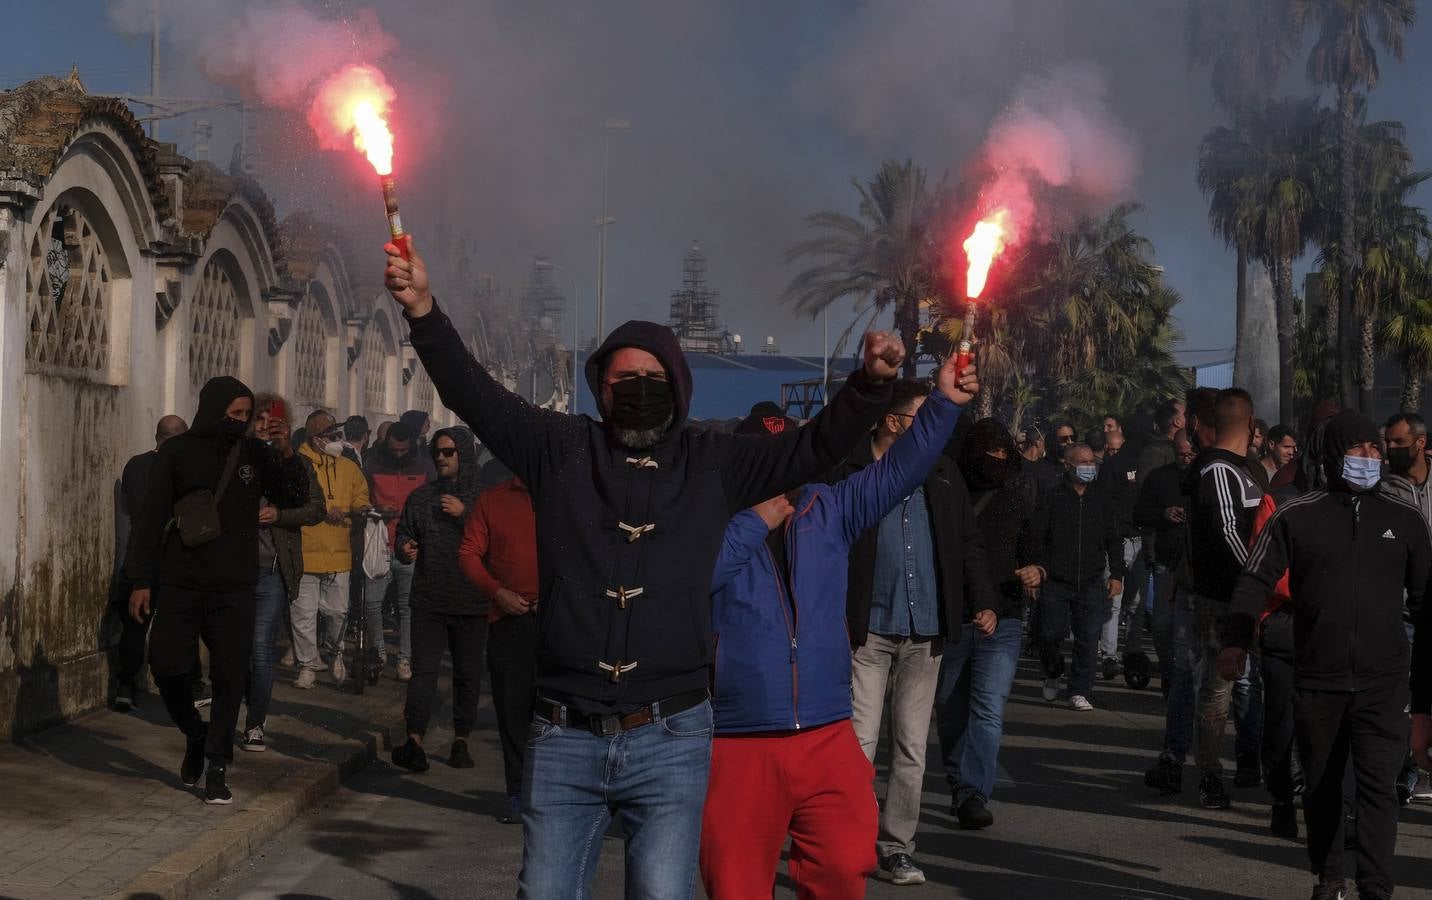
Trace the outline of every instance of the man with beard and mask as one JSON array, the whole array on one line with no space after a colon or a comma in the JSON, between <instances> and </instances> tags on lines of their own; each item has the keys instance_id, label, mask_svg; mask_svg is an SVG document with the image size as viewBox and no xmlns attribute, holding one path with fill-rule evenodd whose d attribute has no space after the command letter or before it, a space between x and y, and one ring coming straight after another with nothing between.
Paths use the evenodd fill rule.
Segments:
<instances>
[{"instance_id":1,"label":"man with beard and mask","mask_svg":"<svg viewBox=\"0 0 1432 900\"><path fill-rule=\"evenodd\" d=\"M732 517L712 581L713 628L717 637L713 701L716 735L701 841L701 877L711 900L770 895L783 845L791 839L790 873L800 897L863 898L868 875L876 869L877 805L870 789L874 776L852 718L852 661L848 653L846 580L837 563L914 491L930 492L929 478L960 476L950 468L934 476L963 407L973 396L958 385L953 356L940 368L934 393L927 382L902 382L921 402L904 406L914 417L874 460L833 485L813 484L775 497ZM778 434L797 426L791 419L756 412L737 426L736 434ZM963 574L946 596L958 617ZM987 596L971 604L985 610ZM893 785L889 807L898 802Z\"/></svg>"},{"instance_id":2,"label":"man with beard and mask","mask_svg":"<svg viewBox=\"0 0 1432 900\"><path fill-rule=\"evenodd\" d=\"M1032 528L1034 556L1043 588L1040 604L1043 681L1042 696L1050 703L1058 698L1059 680L1065 667L1061 647L1064 638L1073 631L1073 652L1069 672L1068 703L1073 710L1086 711L1094 709L1091 699L1098 638L1107 614L1109 599L1121 591L1125 570L1122 544L1112 503L1103 492L1092 488L1098 471L1091 448L1084 444L1072 444L1065 450L1065 478L1037 508Z\"/></svg>"},{"instance_id":3,"label":"man with beard and mask","mask_svg":"<svg viewBox=\"0 0 1432 900\"><path fill-rule=\"evenodd\" d=\"M1423 603L1432 566L1432 540L1419 510L1379 488L1381 469L1377 427L1359 412L1343 411L1327 422L1322 458L1328 489L1311 492L1280 505L1259 537L1237 582L1223 632L1218 671L1231 681L1249 664L1247 651L1268 596L1286 570L1289 579L1294 631L1295 725L1299 753L1307 779L1304 806L1312 871L1320 878L1312 896L1320 900L1344 897L1344 771L1350 758L1356 781L1356 878L1359 897L1374 900L1392 895L1398 808L1395 782L1408 748L1407 708L1410 700L1416 722L1413 749L1424 753L1432 698L1432 652L1423 644L1413 652L1403 620L1404 602L1419 614L1419 625L1432 629L1432 607Z\"/></svg>"},{"instance_id":4,"label":"man with beard and mask","mask_svg":"<svg viewBox=\"0 0 1432 900\"><path fill-rule=\"evenodd\" d=\"M476 719L487 624L487 598L461 571L457 554L463 537L465 519L477 499L478 470L474 445L466 428L438 430L430 447L438 478L413 491L405 503L396 533L396 555L414 567L410 604L412 608L412 676L408 686L404 712L408 741L391 752L394 764L418 773L429 767L422 741L431 719L444 649L452 655L454 738L447 763L454 768L471 768L475 765L466 744Z\"/></svg>"},{"instance_id":5,"label":"man with beard and mask","mask_svg":"<svg viewBox=\"0 0 1432 900\"><path fill-rule=\"evenodd\" d=\"M299 451L312 465L325 498L326 514L323 522L302 529L303 572L298 594L291 607L294 654L299 671L294 687L311 690L316 681L316 672L324 668L322 653L331 653L331 671L335 683L341 684L347 676L343 658L343 636L349 604L349 580L352 568L351 519L369 510L369 493L365 476L357 464L344 457L343 431L331 414L320 409L309 415L306 425L308 440ZM319 631L320 615L326 620L326 629Z\"/></svg>"},{"instance_id":6,"label":"man with beard and mask","mask_svg":"<svg viewBox=\"0 0 1432 900\"><path fill-rule=\"evenodd\" d=\"M130 538L124 571L133 587L129 613L138 621L155 610L150 636L150 668L171 718L186 736L187 745L180 772L184 785L196 785L208 762L205 803L221 805L233 802L226 779L254 633L260 498L265 498L282 509L302 506L308 497L308 472L290 448L286 458L263 443L266 433L246 438L255 397L243 383L231 377L217 377L204 384L190 431L166 441L155 458L147 493ZM208 648L213 695L210 722L207 726L194 708L189 674L201 637ZM186 511L184 518L207 528L171 527L178 508ZM208 494L207 515L187 512L203 504Z\"/></svg>"},{"instance_id":7,"label":"man with beard and mask","mask_svg":"<svg viewBox=\"0 0 1432 900\"><path fill-rule=\"evenodd\" d=\"M995 629L987 633L977 625L978 615L967 593L958 628L945 645L935 704L939 743L952 796L951 813L966 830L987 827L995 820L988 807L995 783L1005 707L1016 673L1022 635L1022 610L1026 597L1040 586L1039 568L1033 564L1035 549L1033 526L1036 487L1028 473L1022 471L1014 443L1006 427L994 418L976 422L960 450L959 469L969 487L973 514L983 538L989 577L998 594Z\"/></svg>"},{"instance_id":8,"label":"man with beard and mask","mask_svg":"<svg viewBox=\"0 0 1432 900\"><path fill-rule=\"evenodd\" d=\"M695 887L701 816L709 773L712 715L707 693L713 648L710 620L710 581L727 523L733 514L828 472L867 434L886 404L905 349L889 334L867 335L864 364L809 424L774 437L739 436L686 427L693 381L685 357L669 327L632 321L616 329L587 361L587 378L605 422L536 408L501 386L478 364L446 315L436 309L421 258L404 259L396 246L388 243L385 285L404 310L413 346L446 406L472 427L485 446L529 487L535 509L540 577L538 693L523 788L524 856L518 895L532 899L587 892L602 842L589 840L619 815L626 835L627 890L635 896L690 897ZM614 753L626 761L619 769L604 764Z\"/></svg>"},{"instance_id":9,"label":"man with beard and mask","mask_svg":"<svg viewBox=\"0 0 1432 900\"><path fill-rule=\"evenodd\" d=\"M967 615L981 633L991 633L996 627L998 602L988 578L983 543L965 485L952 459L941 458L923 481L858 538L848 553L847 628L853 652L853 727L868 760L874 761L885 710L888 685L893 756L879 824L879 877L899 885L924 883L925 877L914 861L928 735L944 647L959 636ZM909 428L930 397L928 382L905 380L896 384L892 400L872 439L853 454L844 471L848 479L883 457Z\"/></svg>"},{"instance_id":10,"label":"man with beard and mask","mask_svg":"<svg viewBox=\"0 0 1432 900\"><path fill-rule=\"evenodd\" d=\"M1424 420L1416 413L1400 413L1390 418L1384 427L1388 473L1382 481L1384 491L1417 507L1424 519L1432 523L1432 487L1429 483L1429 459L1427 455L1427 429ZM1410 754L1398 784L1400 800L1405 804L1413 800L1432 801L1432 778L1427 771L1419 769ZM1414 630L1411 610L1404 610L1410 638Z\"/></svg>"},{"instance_id":11,"label":"man with beard and mask","mask_svg":"<svg viewBox=\"0 0 1432 900\"><path fill-rule=\"evenodd\" d=\"M397 610L399 647L396 676L401 683L411 680L411 618L410 595L414 571L412 563L404 562L396 550L396 533L401 512L410 495L430 480L428 473L434 462L416 450L417 436L406 422L392 424L381 442L371 452L366 472L370 490L370 501L386 525L389 556L389 571L377 577L364 576L364 622L370 645L377 650L378 673L387 667L387 650L383 638L383 606L391 588Z\"/></svg>"}]
</instances>

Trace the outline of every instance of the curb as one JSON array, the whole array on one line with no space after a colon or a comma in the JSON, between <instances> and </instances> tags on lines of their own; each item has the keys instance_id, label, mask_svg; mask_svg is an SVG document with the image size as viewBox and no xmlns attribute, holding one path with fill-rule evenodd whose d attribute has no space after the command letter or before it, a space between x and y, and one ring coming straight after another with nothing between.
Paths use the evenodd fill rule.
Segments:
<instances>
[{"instance_id":1,"label":"curb","mask_svg":"<svg viewBox=\"0 0 1432 900\"><path fill-rule=\"evenodd\" d=\"M390 745L394 727L372 724L320 760L310 762L298 773L286 776L187 846L138 874L121 889L109 895L108 900L186 900L219 880L226 872L248 859L257 848L378 758L379 749Z\"/></svg>"}]
</instances>

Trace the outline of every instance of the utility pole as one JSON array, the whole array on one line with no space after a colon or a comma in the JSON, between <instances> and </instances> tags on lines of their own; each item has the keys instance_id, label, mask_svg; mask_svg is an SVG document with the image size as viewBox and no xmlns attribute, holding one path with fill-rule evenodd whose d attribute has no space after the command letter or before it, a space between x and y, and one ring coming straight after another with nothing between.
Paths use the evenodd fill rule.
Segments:
<instances>
[{"instance_id":1,"label":"utility pole","mask_svg":"<svg viewBox=\"0 0 1432 900\"><path fill-rule=\"evenodd\" d=\"M151 77L150 96L156 98L160 96L160 30L161 13L160 6L161 0L152 0L151 8L152 16L151 56L150 73ZM151 119L149 125L149 135L151 139L158 141L158 126L157 119Z\"/></svg>"},{"instance_id":2,"label":"utility pole","mask_svg":"<svg viewBox=\"0 0 1432 900\"><path fill-rule=\"evenodd\" d=\"M614 130L629 130L632 124L627 119L609 118L604 119L602 135L603 168L602 181L602 214L597 223L600 229L599 246L598 285L596 339L598 343L605 338L605 285L607 242L607 232L610 225L615 221L608 212L609 178L609 133Z\"/></svg>"}]
</instances>

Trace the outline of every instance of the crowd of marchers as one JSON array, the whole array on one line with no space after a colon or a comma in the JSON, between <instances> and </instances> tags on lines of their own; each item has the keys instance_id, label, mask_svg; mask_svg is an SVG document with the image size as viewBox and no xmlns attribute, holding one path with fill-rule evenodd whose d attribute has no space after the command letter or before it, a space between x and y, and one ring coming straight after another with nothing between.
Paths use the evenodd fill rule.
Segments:
<instances>
[{"instance_id":1,"label":"crowd of marchers","mask_svg":"<svg viewBox=\"0 0 1432 900\"><path fill-rule=\"evenodd\" d=\"M1067 423L1015 432L996 418L974 421L975 369L947 360L922 380L897 378L906 348L884 332L867 335L861 364L816 417L802 424L761 403L731 431L688 420L694 382L677 339L665 326L631 321L612 332L585 365L598 418L538 409L507 390L475 360L429 290L424 266L389 247L385 278L443 403L470 427L429 431L422 412L380 426L370 446L367 422L316 411L293 433L286 402L223 377L206 384L191 428L172 415L159 422L158 447L126 466L122 502L133 521L116 596L129 624L119 653L117 706L132 705L148 632L150 674L187 744L180 772L211 803L228 803L233 746L262 751L278 648L286 643L297 688L312 688L323 672L355 688L389 673L407 683L407 739L391 750L395 765L422 773L443 654L452 656L454 738L446 762L466 767L485 661L507 779L503 820L524 825L518 897L587 896L605 828L616 818L623 827L628 895L717 898L770 896L784 849L800 897L863 897L871 875L902 886L925 883L916 849L929 727L934 721L953 817L963 829L992 828L1004 710L1025 652L1042 668L1044 698L1086 714L1102 704L1095 687L1121 676L1135 689L1158 683L1167 704L1164 749L1143 779L1157 793L1179 794L1189 751L1198 769L1198 802L1212 810L1232 805L1223 772L1228 717L1235 720L1234 785L1270 791L1274 833L1306 841L1317 898L1341 898L1350 875L1364 898L1391 896L1399 804L1432 799L1426 771L1432 686L1431 622L1423 597L1432 566L1426 425L1415 415L1396 416L1381 431L1362 415L1322 404L1300 431L1263 424L1245 391L1197 389L1146 414L1112 415L1083 440ZM881 733L890 735L884 791L872 791ZM199 641L208 648L208 690L199 663Z\"/></svg>"}]
</instances>

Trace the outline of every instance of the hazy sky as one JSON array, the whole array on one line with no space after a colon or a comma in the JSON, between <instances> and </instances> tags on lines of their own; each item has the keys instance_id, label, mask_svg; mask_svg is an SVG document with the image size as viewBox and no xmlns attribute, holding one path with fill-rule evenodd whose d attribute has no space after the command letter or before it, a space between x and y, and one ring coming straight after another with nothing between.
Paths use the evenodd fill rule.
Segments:
<instances>
[{"instance_id":1,"label":"hazy sky","mask_svg":"<svg viewBox=\"0 0 1432 900\"><path fill-rule=\"evenodd\" d=\"M1198 139L1224 117L1212 106L1206 71L1189 72L1182 42L1184 0L895 0L861 3L826 0L608 0L604 3L483 0L313 4L331 16L373 8L395 47L381 62L400 92L397 169L407 225L420 241L440 227L471 239L471 270L492 273L515 293L524 281L534 253L546 253L574 274L589 334L596 276L595 220L601 205L601 122L608 116L631 120L632 129L611 135L610 177L609 326L626 317L665 319L668 293L679 286L681 257L695 238L705 247L726 325L752 342L772 333L787 352L819 353L820 325L794 319L776 300L792 274L779 257L803 232L802 216L826 208L855 212L851 176L865 178L886 158L911 156L935 177L963 168L1021 84L1074 64L1105 77L1108 107L1137 148L1136 198L1149 210L1140 222L1184 302L1178 309L1188 348L1232 347L1232 256L1211 235L1194 175ZM119 34L103 0L8 0L21 8L0 74L0 88L77 64L92 92L148 91L148 41ZM282 212L301 202L361 224L377 244L385 233L381 205L370 176L350 153L306 157L312 136L297 122L265 141L271 191ZM1385 59L1371 114L1403 121L1420 165L1432 158L1432 115L1418 96L1432 71L1432 21L1408 39L1406 63ZM166 92L217 96L221 91L197 73L193 35L175 33L164 45ZM212 158L225 165L236 134L226 118L216 121ZM184 151L193 144L191 123L163 126ZM850 318L844 309L831 316L834 332ZM241 2L213 4L229 18Z\"/></svg>"}]
</instances>

